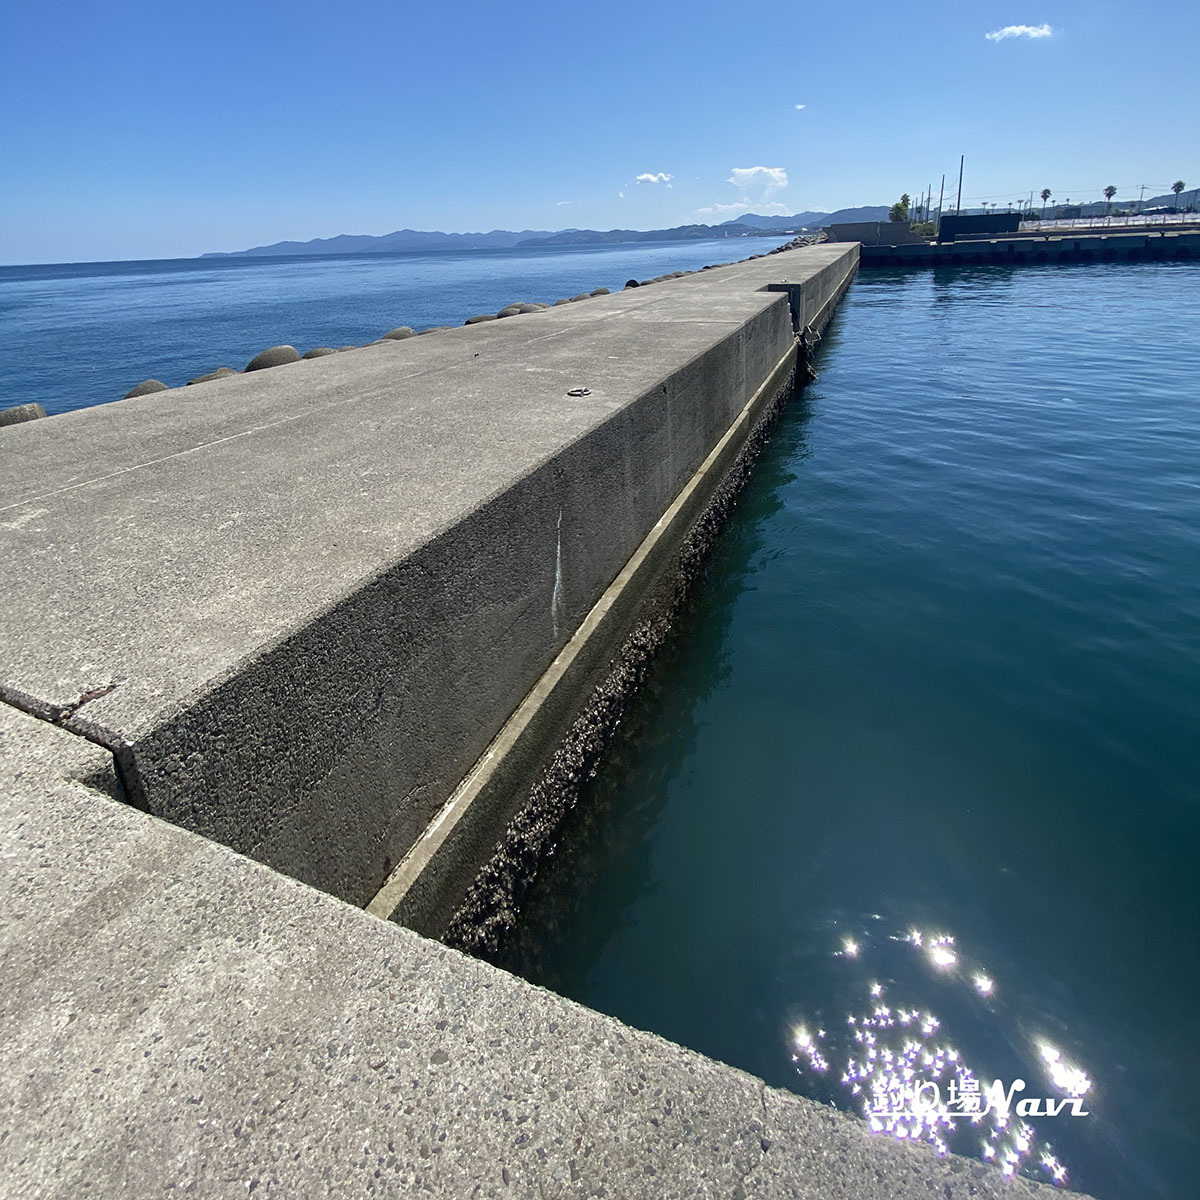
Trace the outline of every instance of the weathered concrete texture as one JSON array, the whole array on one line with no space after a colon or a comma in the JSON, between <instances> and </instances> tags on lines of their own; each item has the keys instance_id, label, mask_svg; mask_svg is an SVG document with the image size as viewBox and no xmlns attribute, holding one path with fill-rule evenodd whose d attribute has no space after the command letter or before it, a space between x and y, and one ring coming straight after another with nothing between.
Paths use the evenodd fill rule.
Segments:
<instances>
[{"instance_id":1,"label":"weathered concrete texture","mask_svg":"<svg viewBox=\"0 0 1200 1200\"><path fill-rule=\"evenodd\" d=\"M882 244L889 245L912 244L924 243L926 239L921 234L912 232L912 221L879 221L844 223L836 223L827 227L828 240L835 242L860 242L865 248Z\"/></svg>"},{"instance_id":2,"label":"weathered concrete texture","mask_svg":"<svg viewBox=\"0 0 1200 1200\"><path fill-rule=\"evenodd\" d=\"M123 398L127 400L158 393L169 390L168 385L161 381L154 379L148 379L134 386Z\"/></svg>"},{"instance_id":3,"label":"weathered concrete texture","mask_svg":"<svg viewBox=\"0 0 1200 1200\"><path fill-rule=\"evenodd\" d=\"M0 426L23 423L29 421L43 418L47 415L43 406L38 403L32 402L0 409Z\"/></svg>"},{"instance_id":4,"label":"weathered concrete texture","mask_svg":"<svg viewBox=\"0 0 1200 1200\"><path fill-rule=\"evenodd\" d=\"M1049 1190L1002 1178L988 1167L869 1136L862 1122L765 1087L760 1081L595 1013L342 903L196 836L111 801L78 781L106 770L104 756L80 739L0 705L0 826L5 854L0 909L0 953L4 964L0 1048L0 1195L14 1198L95 1195L523 1197L781 1197L871 1200L1033 1200Z\"/></svg>"},{"instance_id":5,"label":"weathered concrete texture","mask_svg":"<svg viewBox=\"0 0 1200 1200\"><path fill-rule=\"evenodd\" d=\"M754 392L793 344L788 300L763 288L802 279L844 278L856 247L816 247L582 303L236 376L188 406L148 396L6 430L0 486L0 563L11 598L0 635L0 692L30 711L52 715L127 753L128 779L150 810L361 905L372 897Z\"/></svg>"},{"instance_id":6,"label":"weathered concrete texture","mask_svg":"<svg viewBox=\"0 0 1200 1200\"><path fill-rule=\"evenodd\" d=\"M186 386L196 385L211 382L239 374L236 370L227 366L222 366L210 372L189 380Z\"/></svg>"},{"instance_id":7,"label":"weathered concrete texture","mask_svg":"<svg viewBox=\"0 0 1200 1200\"><path fill-rule=\"evenodd\" d=\"M263 350L251 360L244 369L245 372L253 372L289 364L299 361L301 357L298 351L290 345L280 345Z\"/></svg>"},{"instance_id":8,"label":"weathered concrete texture","mask_svg":"<svg viewBox=\"0 0 1200 1200\"><path fill-rule=\"evenodd\" d=\"M988 238L968 237L941 244L926 242L914 245L882 243L862 248L862 265L868 267L987 265L1013 266L1028 264L1130 261L1183 261L1200 257L1200 232L1161 227L1153 232L1097 231L1078 230L1044 234L1024 233Z\"/></svg>"}]
</instances>

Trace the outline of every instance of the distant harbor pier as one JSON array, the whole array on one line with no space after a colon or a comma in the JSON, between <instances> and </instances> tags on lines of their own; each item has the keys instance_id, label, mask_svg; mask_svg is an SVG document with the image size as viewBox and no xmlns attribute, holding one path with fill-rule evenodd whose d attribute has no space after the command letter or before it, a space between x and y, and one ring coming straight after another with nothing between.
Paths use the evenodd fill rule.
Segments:
<instances>
[{"instance_id":1,"label":"distant harbor pier","mask_svg":"<svg viewBox=\"0 0 1200 1200\"><path fill-rule=\"evenodd\" d=\"M1149 261L1184 261L1200 259L1200 223L1113 225L1050 223L1045 226L1014 220L1004 229L1004 213L992 218L961 217L962 231L955 229L955 218L945 218L936 241L911 232L908 222L878 222L830 227L830 240L862 242L861 267L961 266ZM980 227L990 223L996 226L989 231Z\"/></svg>"}]
</instances>

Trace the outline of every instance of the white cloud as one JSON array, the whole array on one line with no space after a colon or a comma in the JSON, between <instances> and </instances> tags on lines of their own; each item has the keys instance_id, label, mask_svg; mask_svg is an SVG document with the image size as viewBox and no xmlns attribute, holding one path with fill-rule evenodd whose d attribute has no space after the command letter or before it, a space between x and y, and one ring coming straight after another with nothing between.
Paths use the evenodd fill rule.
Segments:
<instances>
[{"instance_id":1,"label":"white cloud","mask_svg":"<svg viewBox=\"0 0 1200 1200\"><path fill-rule=\"evenodd\" d=\"M807 107L806 104L801 103L799 104L795 104L794 107L797 111L803 110Z\"/></svg>"},{"instance_id":2,"label":"white cloud","mask_svg":"<svg viewBox=\"0 0 1200 1200\"><path fill-rule=\"evenodd\" d=\"M747 211L752 207L748 201L739 201L728 204L715 204L703 207L696 210L699 214L708 215L729 215Z\"/></svg>"},{"instance_id":3,"label":"white cloud","mask_svg":"<svg viewBox=\"0 0 1200 1200\"><path fill-rule=\"evenodd\" d=\"M1044 23L1036 26L1026 25L1011 25L1000 28L986 34L986 39L997 42L1012 38L1019 38L1040 39L1053 37L1053 28L1048 24Z\"/></svg>"},{"instance_id":4,"label":"white cloud","mask_svg":"<svg viewBox=\"0 0 1200 1200\"><path fill-rule=\"evenodd\" d=\"M758 215L789 215L789 209L780 202L762 203L743 200L727 204L715 204L695 210L700 214L707 215L722 215L727 217L752 210L756 211Z\"/></svg>"},{"instance_id":5,"label":"white cloud","mask_svg":"<svg viewBox=\"0 0 1200 1200\"><path fill-rule=\"evenodd\" d=\"M645 173L637 175L635 181L638 183L649 183L653 184L660 183L670 185L673 175L663 172L656 173Z\"/></svg>"},{"instance_id":6,"label":"white cloud","mask_svg":"<svg viewBox=\"0 0 1200 1200\"><path fill-rule=\"evenodd\" d=\"M625 195L624 191L618 191L616 196L620 199L625 199Z\"/></svg>"},{"instance_id":7,"label":"white cloud","mask_svg":"<svg viewBox=\"0 0 1200 1200\"><path fill-rule=\"evenodd\" d=\"M786 215L790 212L785 205L771 199L775 194L788 186L788 176L785 168L757 166L746 168L732 168L728 182L734 185L741 194L738 200L728 203L718 203L696 210L698 214L710 216L715 215L733 216L740 213L753 211L761 215Z\"/></svg>"},{"instance_id":8,"label":"white cloud","mask_svg":"<svg viewBox=\"0 0 1200 1200\"><path fill-rule=\"evenodd\" d=\"M561 200L556 203L555 207L560 207L567 206L571 205L573 202L566 200Z\"/></svg>"},{"instance_id":9,"label":"white cloud","mask_svg":"<svg viewBox=\"0 0 1200 1200\"><path fill-rule=\"evenodd\" d=\"M756 166L748 168L733 168L728 182L744 191L763 191L769 193L788 187L788 177L785 169L781 167L770 167Z\"/></svg>"}]
</instances>

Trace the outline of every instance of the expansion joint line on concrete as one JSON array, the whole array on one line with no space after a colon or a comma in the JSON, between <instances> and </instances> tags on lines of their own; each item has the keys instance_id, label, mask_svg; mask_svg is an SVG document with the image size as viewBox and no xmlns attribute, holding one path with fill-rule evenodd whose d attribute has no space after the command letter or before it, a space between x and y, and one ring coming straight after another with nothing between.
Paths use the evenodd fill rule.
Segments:
<instances>
[{"instance_id":1,"label":"expansion joint line on concrete","mask_svg":"<svg viewBox=\"0 0 1200 1200\"><path fill-rule=\"evenodd\" d=\"M64 705L46 701L0 682L0 701L19 711L69 732L105 749L113 755L115 771L126 801L134 808L148 812L149 805L136 768L132 744L119 733L79 715L86 705L111 693L119 684L113 683L84 692L75 702Z\"/></svg>"},{"instance_id":2,"label":"expansion joint line on concrete","mask_svg":"<svg viewBox=\"0 0 1200 1200\"><path fill-rule=\"evenodd\" d=\"M714 472L728 465L754 425L758 412L769 402L796 363L798 343L794 343L769 374L603 594L539 680L534 685L482 755L365 909L381 919L393 919L421 874L451 837L475 800L481 796L498 773L505 756L517 749L534 725L538 710L571 684L577 665L584 661L589 644L606 633L607 621L621 596L631 588L646 589L661 566L661 548L679 542L694 519L697 499L710 489Z\"/></svg>"},{"instance_id":3,"label":"expansion joint line on concrete","mask_svg":"<svg viewBox=\"0 0 1200 1200\"><path fill-rule=\"evenodd\" d=\"M804 326L804 331L811 331L816 334L817 342L821 337L820 331L827 324L835 307L840 301L853 280L854 274L852 271L838 286L817 312Z\"/></svg>"}]
</instances>

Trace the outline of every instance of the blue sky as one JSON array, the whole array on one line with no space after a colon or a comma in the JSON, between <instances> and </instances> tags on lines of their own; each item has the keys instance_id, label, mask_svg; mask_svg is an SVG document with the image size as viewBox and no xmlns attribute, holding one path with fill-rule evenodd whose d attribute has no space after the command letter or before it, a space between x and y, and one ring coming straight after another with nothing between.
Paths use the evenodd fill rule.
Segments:
<instances>
[{"instance_id":1,"label":"blue sky","mask_svg":"<svg viewBox=\"0 0 1200 1200\"><path fill-rule=\"evenodd\" d=\"M964 204L1015 198L1048 185L1058 199L1096 198L1108 182L1133 197L1143 182L1159 193L1177 177L1200 186L1196 48L1200 43L1200 4L1190 0L1132 5L1101 0L752 5L642 1L407 4L398 2L168 3L3 0L0 46L0 263L186 256L277 241L398 229L647 228L725 220L741 211L792 212L876 203L956 177L959 153L967 155ZM993 40L986 36L1011 25L1027 31Z\"/></svg>"}]
</instances>

